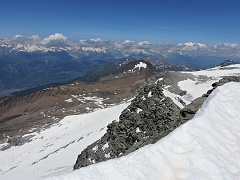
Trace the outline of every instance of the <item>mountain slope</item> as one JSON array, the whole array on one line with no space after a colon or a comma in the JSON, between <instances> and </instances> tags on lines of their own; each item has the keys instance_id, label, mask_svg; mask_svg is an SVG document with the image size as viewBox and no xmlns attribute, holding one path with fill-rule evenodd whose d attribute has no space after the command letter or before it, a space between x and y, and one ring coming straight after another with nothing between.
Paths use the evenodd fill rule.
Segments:
<instances>
[{"instance_id":1,"label":"mountain slope","mask_svg":"<svg viewBox=\"0 0 240 180\"><path fill-rule=\"evenodd\" d=\"M118 118L121 112L129 103L123 103L123 104L101 110L91 113L66 117L60 122L48 127L44 130L30 134L31 131L20 139L9 139L10 142L16 145L9 149L0 152L1 161L0 168L0 178L3 179L13 180L21 178L28 179L40 179L50 175L65 172L72 172L72 166L75 162L75 158L78 154L79 148L82 149L96 140L105 133L106 129L105 127L114 119ZM27 143L21 146L20 142L25 140ZM66 156L66 155L72 158L62 158ZM2 147L5 144L1 144Z\"/></svg>"},{"instance_id":2,"label":"mountain slope","mask_svg":"<svg viewBox=\"0 0 240 180\"><path fill-rule=\"evenodd\" d=\"M210 96L199 111L192 120L181 126L170 134L153 145L149 145L142 148L127 156L94 165L57 177L52 177L48 179L100 179L157 179L239 179L240 175L240 166L239 162L240 154L239 152L240 146L238 142L240 139L240 115L239 111L240 105L240 83L230 83L216 89Z\"/></svg>"},{"instance_id":3,"label":"mountain slope","mask_svg":"<svg viewBox=\"0 0 240 180\"><path fill-rule=\"evenodd\" d=\"M4 136L15 136L16 132L19 135L26 133L32 127L39 127L54 123L59 120L68 115L72 115L82 113L91 112L97 109L112 106L121 102L130 96L133 92L144 84L148 78L154 74L154 67L149 63L147 63L145 68L139 67L132 69L140 63L144 64L143 61L135 61L121 67L123 69L102 78L98 81L89 83L76 80L69 84L39 90L22 95L7 98L0 101L0 124L1 122L0 130L1 134L0 137L0 141L6 138ZM18 126L11 126L16 123ZM20 133L17 132L22 129Z\"/></svg>"},{"instance_id":4,"label":"mountain slope","mask_svg":"<svg viewBox=\"0 0 240 180\"><path fill-rule=\"evenodd\" d=\"M138 62L130 66L119 74L118 79L114 74L101 78L99 82L91 83L84 83L77 81L67 85L61 86L62 90L73 93L62 101L62 105L58 105L21 116L7 123L3 123L0 127L6 127L4 133L2 133L4 142L0 142L0 158L2 159L0 167L0 178L7 179L25 178L26 179L37 179L72 171L77 155L90 144L100 139L106 133L107 125L114 120L118 121L121 111L127 107L130 103L124 103L118 106L115 102L120 102L119 97L128 97L131 91L144 83L148 73L141 74L142 70L147 70L144 64ZM193 97L198 97L211 88L210 81L215 82L225 75L238 75L240 71L238 65L233 65L229 67L217 68L203 71L193 72L164 72L159 75L154 74L147 83L154 83L158 80L163 81L163 93L174 101L180 98L185 99L184 94L192 93ZM193 83L178 87L181 91L172 91L172 86L177 85L181 81L187 80L188 78L192 79ZM37 93L48 99L54 87L46 90ZM32 108L31 100L25 104L20 102L18 103L22 106L27 105ZM153 105L146 103L147 108L146 112L153 108ZM187 89L185 93L180 89L184 87ZM148 97L153 95L148 93L143 94ZM143 93L140 88L138 92L133 94ZM65 116L74 114L78 116L70 116L63 118ZM13 135L8 131L15 130ZM33 125L37 120L40 124ZM188 103L192 102L190 101L194 98L188 99ZM184 107L180 111L186 112ZM172 93L165 94L166 90ZM24 122L24 118L30 118ZM24 125L30 126L25 129ZM204 77L202 76L207 76L207 81ZM22 122L24 126L19 126ZM152 133L150 128L148 133ZM231 95L231 92L225 91ZM139 100L136 105L140 104ZM180 92L181 95L175 93ZM96 170L92 169L93 173ZM113 99L118 101L111 101ZM187 112L193 113L188 110ZM122 78L119 78L121 74Z\"/></svg>"},{"instance_id":5,"label":"mountain slope","mask_svg":"<svg viewBox=\"0 0 240 180\"><path fill-rule=\"evenodd\" d=\"M55 51L57 52L50 51L45 52L36 52L32 53L26 52L19 52L11 54L4 55L0 55L0 96L6 96L12 93L17 91L36 87L52 83L61 83L69 81L82 76L89 71L95 68L104 64L124 61L121 59L101 59L101 58L94 60L75 59L71 56L65 51Z\"/></svg>"}]
</instances>

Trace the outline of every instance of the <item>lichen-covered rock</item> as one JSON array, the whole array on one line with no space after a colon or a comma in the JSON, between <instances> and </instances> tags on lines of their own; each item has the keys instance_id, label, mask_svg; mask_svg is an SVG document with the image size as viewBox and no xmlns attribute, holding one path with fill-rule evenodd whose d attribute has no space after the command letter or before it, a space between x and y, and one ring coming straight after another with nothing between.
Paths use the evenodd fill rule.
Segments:
<instances>
[{"instance_id":1,"label":"lichen-covered rock","mask_svg":"<svg viewBox=\"0 0 240 180\"><path fill-rule=\"evenodd\" d=\"M73 169L77 169L81 167L87 166L91 164L103 161L125 155L136 150L145 145L149 144L154 143L158 140L166 135L181 124L179 117L180 108L176 105L173 102L170 98L164 96L161 82L150 85L145 86L140 92L132 101L130 105L122 112L119 118L119 122L114 121L107 126L107 131L101 139L88 146L78 157Z\"/></svg>"}]
</instances>

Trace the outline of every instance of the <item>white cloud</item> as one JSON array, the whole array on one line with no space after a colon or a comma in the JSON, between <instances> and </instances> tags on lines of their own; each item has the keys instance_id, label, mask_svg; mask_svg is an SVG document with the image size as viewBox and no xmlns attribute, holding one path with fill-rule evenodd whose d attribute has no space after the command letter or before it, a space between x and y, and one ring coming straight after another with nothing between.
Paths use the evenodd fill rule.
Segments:
<instances>
[{"instance_id":1,"label":"white cloud","mask_svg":"<svg viewBox=\"0 0 240 180\"><path fill-rule=\"evenodd\" d=\"M34 44L38 44L40 42L41 38L37 35L33 35L29 38L32 39L33 43Z\"/></svg>"},{"instance_id":2,"label":"white cloud","mask_svg":"<svg viewBox=\"0 0 240 180\"><path fill-rule=\"evenodd\" d=\"M13 37L15 38L21 38L25 36L21 35L18 34Z\"/></svg>"},{"instance_id":3,"label":"white cloud","mask_svg":"<svg viewBox=\"0 0 240 180\"><path fill-rule=\"evenodd\" d=\"M97 39L90 39L90 41L97 42L101 42L103 41L99 38L95 38Z\"/></svg>"},{"instance_id":4,"label":"white cloud","mask_svg":"<svg viewBox=\"0 0 240 180\"><path fill-rule=\"evenodd\" d=\"M51 45L64 44L66 43L68 38L65 36L59 33L55 33L54 35L50 35L49 37L43 39L43 41L41 43L44 45Z\"/></svg>"},{"instance_id":5,"label":"white cloud","mask_svg":"<svg viewBox=\"0 0 240 180\"><path fill-rule=\"evenodd\" d=\"M37 35L32 35L30 38L34 40L40 40L40 37Z\"/></svg>"},{"instance_id":6,"label":"white cloud","mask_svg":"<svg viewBox=\"0 0 240 180\"><path fill-rule=\"evenodd\" d=\"M139 42L138 45L141 46L150 45L152 44L148 41L141 41L143 42Z\"/></svg>"},{"instance_id":7,"label":"white cloud","mask_svg":"<svg viewBox=\"0 0 240 180\"><path fill-rule=\"evenodd\" d=\"M224 44L220 44L213 46L216 48L235 48L239 46L237 44L225 43Z\"/></svg>"},{"instance_id":8,"label":"white cloud","mask_svg":"<svg viewBox=\"0 0 240 180\"><path fill-rule=\"evenodd\" d=\"M131 40L124 40L126 41L122 42L122 44L133 44L135 42Z\"/></svg>"},{"instance_id":9,"label":"white cloud","mask_svg":"<svg viewBox=\"0 0 240 180\"><path fill-rule=\"evenodd\" d=\"M130 40L125 40L121 43L115 43L116 48L121 48L119 49L124 48L129 48L134 45L134 41Z\"/></svg>"},{"instance_id":10,"label":"white cloud","mask_svg":"<svg viewBox=\"0 0 240 180\"><path fill-rule=\"evenodd\" d=\"M205 44L199 43L187 42L183 44L181 44L181 43L177 45L180 47L182 47L182 50L196 50L204 48L208 48L207 47Z\"/></svg>"},{"instance_id":11,"label":"white cloud","mask_svg":"<svg viewBox=\"0 0 240 180\"><path fill-rule=\"evenodd\" d=\"M80 40L79 43L85 43L87 41L85 40Z\"/></svg>"}]
</instances>

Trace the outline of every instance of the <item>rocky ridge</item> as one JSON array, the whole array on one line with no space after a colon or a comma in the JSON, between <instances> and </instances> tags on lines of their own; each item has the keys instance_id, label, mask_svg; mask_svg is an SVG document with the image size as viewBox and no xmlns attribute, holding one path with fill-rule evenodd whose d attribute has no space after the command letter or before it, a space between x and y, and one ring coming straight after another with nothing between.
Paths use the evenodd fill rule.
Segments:
<instances>
[{"instance_id":1,"label":"rocky ridge","mask_svg":"<svg viewBox=\"0 0 240 180\"><path fill-rule=\"evenodd\" d=\"M118 121L116 120L109 124L107 128L107 133L99 140L87 147L78 157L76 164L74 165L74 169L87 166L91 164L122 156L134 151L148 144L154 143L161 138L165 136L170 132L177 127L182 123L178 116L180 112L180 108L176 105L173 102L170 98L164 96L162 86L162 82L158 81L157 83L145 86L139 94L133 99L131 103L121 114Z\"/></svg>"},{"instance_id":2,"label":"rocky ridge","mask_svg":"<svg viewBox=\"0 0 240 180\"><path fill-rule=\"evenodd\" d=\"M193 102L181 109L168 97L164 96L162 86L163 88L163 81L158 81L150 85L147 85L139 91L140 93L133 99L131 103L121 114L118 120L114 120L107 128L107 132L102 137L102 138L90 145L84 150L79 155L73 168L76 169L100 162L123 156L136 150L148 144L153 144L171 132L182 124L193 118L193 117L206 99L215 88L231 81L240 82L240 77L225 77L219 81L213 84L213 88L201 97L197 98Z\"/></svg>"}]
</instances>

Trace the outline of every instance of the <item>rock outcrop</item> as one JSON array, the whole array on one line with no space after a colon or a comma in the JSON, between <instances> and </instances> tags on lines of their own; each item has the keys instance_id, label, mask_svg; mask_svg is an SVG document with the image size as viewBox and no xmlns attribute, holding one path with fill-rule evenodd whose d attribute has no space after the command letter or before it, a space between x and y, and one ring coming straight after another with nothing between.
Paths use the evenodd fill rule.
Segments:
<instances>
[{"instance_id":1,"label":"rock outcrop","mask_svg":"<svg viewBox=\"0 0 240 180\"><path fill-rule=\"evenodd\" d=\"M170 98L164 96L161 82L146 86L142 90L132 101L130 105L122 112L120 116L119 121L114 121L107 126L107 131L101 139L88 146L78 157L73 169L76 169L87 166L91 164L122 156L134 151L148 144L154 143L166 135L177 127L182 123L178 117L180 112L180 108L176 105L173 102Z\"/></svg>"},{"instance_id":2,"label":"rock outcrop","mask_svg":"<svg viewBox=\"0 0 240 180\"><path fill-rule=\"evenodd\" d=\"M215 88L231 81L240 82L240 77L225 77L219 81L213 84L213 88L201 97L197 98L193 102L182 109L175 105L171 99L164 96L161 81L155 84L145 86L140 92L132 101L130 105L122 112L118 121L113 121L107 128L107 132L102 137L102 138L90 145L84 150L81 153L78 157L74 167L76 169L96 163L123 156L140 148L148 144L154 143L171 132L179 126L192 118L202 105L206 99Z\"/></svg>"}]
</instances>

